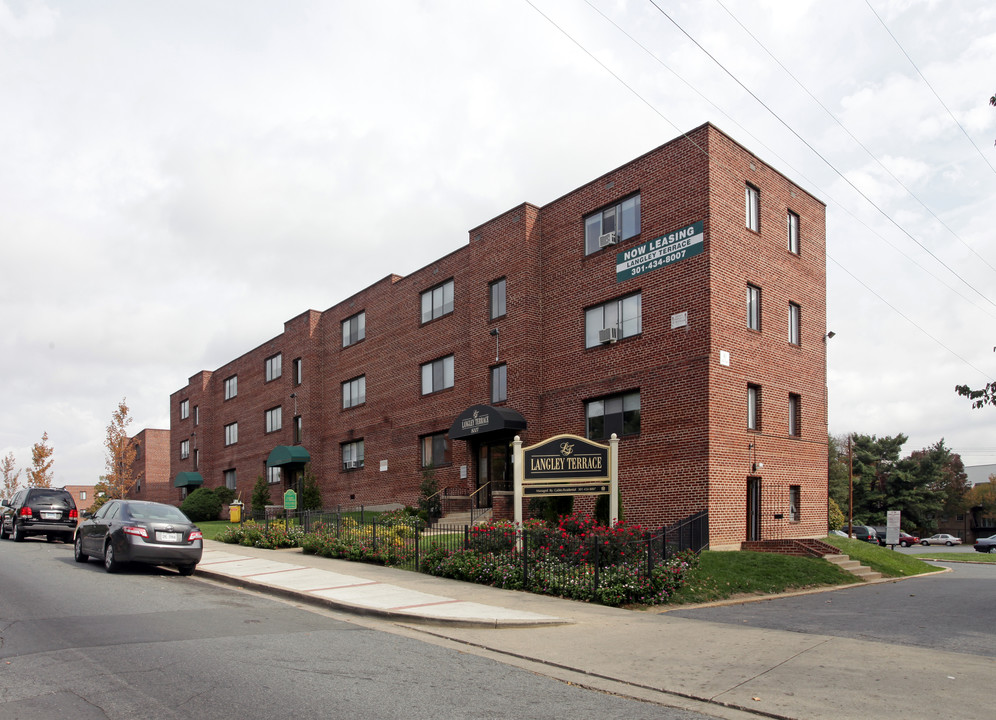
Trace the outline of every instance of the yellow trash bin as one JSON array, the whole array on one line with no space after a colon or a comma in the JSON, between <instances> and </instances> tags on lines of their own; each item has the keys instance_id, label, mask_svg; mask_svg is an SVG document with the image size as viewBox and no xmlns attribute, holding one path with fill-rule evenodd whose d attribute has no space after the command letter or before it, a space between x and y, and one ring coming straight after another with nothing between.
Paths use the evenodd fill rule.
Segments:
<instances>
[{"instance_id":1,"label":"yellow trash bin","mask_svg":"<svg viewBox=\"0 0 996 720\"><path fill-rule=\"evenodd\" d=\"M229 508L230 516L230 523L241 523L242 502L236 501L231 503Z\"/></svg>"}]
</instances>

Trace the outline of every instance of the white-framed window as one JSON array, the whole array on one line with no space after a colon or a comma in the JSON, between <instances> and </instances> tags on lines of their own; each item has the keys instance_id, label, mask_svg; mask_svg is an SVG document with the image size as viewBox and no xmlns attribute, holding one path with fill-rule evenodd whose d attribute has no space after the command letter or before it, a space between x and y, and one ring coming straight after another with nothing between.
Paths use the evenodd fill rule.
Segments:
<instances>
[{"instance_id":1,"label":"white-framed window","mask_svg":"<svg viewBox=\"0 0 996 720\"><path fill-rule=\"evenodd\" d=\"M80 497L81 501L85 501L87 498L87 491L83 490L84 491L80 491Z\"/></svg>"},{"instance_id":2,"label":"white-framed window","mask_svg":"<svg viewBox=\"0 0 996 720\"><path fill-rule=\"evenodd\" d=\"M234 422L224 426L225 434L225 446L233 445L238 442L238 423Z\"/></svg>"},{"instance_id":3,"label":"white-framed window","mask_svg":"<svg viewBox=\"0 0 996 720\"><path fill-rule=\"evenodd\" d=\"M275 466L273 467L267 466L267 480L268 484L276 484L281 482L281 470L279 466Z\"/></svg>"},{"instance_id":4,"label":"white-framed window","mask_svg":"<svg viewBox=\"0 0 996 720\"><path fill-rule=\"evenodd\" d=\"M198 471L199 467L199 449L194 448L193 453L193 469Z\"/></svg>"},{"instance_id":5,"label":"white-framed window","mask_svg":"<svg viewBox=\"0 0 996 720\"><path fill-rule=\"evenodd\" d=\"M639 390L589 401L585 403L586 423L586 436L592 440L608 440L614 432L618 437L639 434L641 420L640 397Z\"/></svg>"},{"instance_id":6,"label":"white-framed window","mask_svg":"<svg viewBox=\"0 0 996 720\"><path fill-rule=\"evenodd\" d=\"M346 347L359 341L365 339L365 310L348 318L342 322L342 346Z\"/></svg>"},{"instance_id":7,"label":"white-framed window","mask_svg":"<svg viewBox=\"0 0 996 720\"><path fill-rule=\"evenodd\" d=\"M747 183L745 191L745 202L746 224L747 229L757 232L760 230L760 192L758 188Z\"/></svg>"},{"instance_id":8,"label":"white-framed window","mask_svg":"<svg viewBox=\"0 0 996 720\"><path fill-rule=\"evenodd\" d=\"M590 308L585 311L585 347L590 348L607 342L637 335L642 333L642 296L640 292Z\"/></svg>"},{"instance_id":9,"label":"white-framed window","mask_svg":"<svg viewBox=\"0 0 996 720\"><path fill-rule=\"evenodd\" d=\"M801 396L797 394L789 394L789 421L788 430L790 436L801 436Z\"/></svg>"},{"instance_id":10,"label":"white-framed window","mask_svg":"<svg viewBox=\"0 0 996 720\"><path fill-rule=\"evenodd\" d=\"M303 442L303 421L302 416L299 415L294 417L294 443L297 444Z\"/></svg>"},{"instance_id":11,"label":"white-framed window","mask_svg":"<svg viewBox=\"0 0 996 720\"><path fill-rule=\"evenodd\" d=\"M344 409L356 406L365 403L365 375L342 383L342 408Z\"/></svg>"},{"instance_id":12,"label":"white-framed window","mask_svg":"<svg viewBox=\"0 0 996 720\"><path fill-rule=\"evenodd\" d=\"M274 432L282 429L282 406L278 406L265 411L265 432L268 433Z\"/></svg>"},{"instance_id":13,"label":"white-framed window","mask_svg":"<svg viewBox=\"0 0 996 720\"><path fill-rule=\"evenodd\" d=\"M747 428L750 430L760 430L761 410L761 390L760 386L753 384L748 384L747 405Z\"/></svg>"},{"instance_id":14,"label":"white-framed window","mask_svg":"<svg viewBox=\"0 0 996 720\"><path fill-rule=\"evenodd\" d=\"M788 251L796 255L800 254L799 235L799 216L792 211L788 211L787 216L787 247Z\"/></svg>"},{"instance_id":15,"label":"white-framed window","mask_svg":"<svg viewBox=\"0 0 996 720\"><path fill-rule=\"evenodd\" d=\"M199 406L195 405L193 408L193 422L195 426L199 425Z\"/></svg>"},{"instance_id":16,"label":"white-framed window","mask_svg":"<svg viewBox=\"0 0 996 720\"><path fill-rule=\"evenodd\" d=\"M422 394L426 395L454 386L454 356L450 355L421 365L421 376Z\"/></svg>"},{"instance_id":17,"label":"white-framed window","mask_svg":"<svg viewBox=\"0 0 996 720\"><path fill-rule=\"evenodd\" d=\"M502 317L506 314L506 278L502 278L489 283L489 318L492 320Z\"/></svg>"},{"instance_id":18,"label":"white-framed window","mask_svg":"<svg viewBox=\"0 0 996 720\"><path fill-rule=\"evenodd\" d=\"M421 320L423 324L453 312L454 306L454 283L452 279L425 291L421 295Z\"/></svg>"},{"instance_id":19,"label":"white-framed window","mask_svg":"<svg viewBox=\"0 0 996 720\"><path fill-rule=\"evenodd\" d=\"M586 216L584 220L585 232L585 254L589 255L617 243L640 234L640 195L636 194L625 199L618 203Z\"/></svg>"},{"instance_id":20,"label":"white-framed window","mask_svg":"<svg viewBox=\"0 0 996 720\"><path fill-rule=\"evenodd\" d=\"M788 325L788 340L790 344L796 345L800 345L801 341L800 331L801 309L798 304L789 302Z\"/></svg>"},{"instance_id":21,"label":"white-framed window","mask_svg":"<svg viewBox=\"0 0 996 720\"><path fill-rule=\"evenodd\" d=\"M302 358L297 358L292 361L293 373L293 380L295 385L300 385L303 381L303 363Z\"/></svg>"},{"instance_id":22,"label":"white-framed window","mask_svg":"<svg viewBox=\"0 0 996 720\"><path fill-rule=\"evenodd\" d=\"M746 291L746 307L747 325L748 329L759 331L761 330L761 289L756 286L748 284Z\"/></svg>"},{"instance_id":23,"label":"white-framed window","mask_svg":"<svg viewBox=\"0 0 996 720\"><path fill-rule=\"evenodd\" d=\"M180 402L179 408L180 418L181 420L189 418L189 399L185 399Z\"/></svg>"},{"instance_id":24,"label":"white-framed window","mask_svg":"<svg viewBox=\"0 0 996 720\"><path fill-rule=\"evenodd\" d=\"M342 466L344 471L359 469L364 467L364 442L362 439L346 443L341 446L342 452Z\"/></svg>"},{"instance_id":25,"label":"white-framed window","mask_svg":"<svg viewBox=\"0 0 996 720\"><path fill-rule=\"evenodd\" d=\"M180 459L185 459L189 458L190 444L189 440L182 440L180 443Z\"/></svg>"},{"instance_id":26,"label":"white-framed window","mask_svg":"<svg viewBox=\"0 0 996 720\"><path fill-rule=\"evenodd\" d=\"M492 404L507 401L507 364L502 364L491 368L491 391L490 395Z\"/></svg>"},{"instance_id":27,"label":"white-framed window","mask_svg":"<svg viewBox=\"0 0 996 720\"><path fill-rule=\"evenodd\" d=\"M799 521L801 518L801 514L800 510L801 506L801 486L797 485L791 485L789 488L789 521Z\"/></svg>"},{"instance_id":28,"label":"white-framed window","mask_svg":"<svg viewBox=\"0 0 996 720\"><path fill-rule=\"evenodd\" d=\"M237 490L237 477L235 469L229 469L224 471L224 481L225 487L231 490Z\"/></svg>"},{"instance_id":29,"label":"white-framed window","mask_svg":"<svg viewBox=\"0 0 996 720\"><path fill-rule=\"evenodd\" d=\"M452 463L451 450L451 443L447 432L440 432L421 437L422 455L421 461L423 467L446 465Z\"/></svg>"},{"instance_id":30,"label":"white-framed window","mask_svg":"<svg viewBox=\"0 0 996 720\"><path fill-rule=\"evenodd\" d=\"M270 357L265 360L265 381L269 382L282 376L282 353L279 353Z\"/></svg>"},{"instance_id":31,"label":"white-framed window","mask_svg":"<svg viewBox=\"0 0 996 720\"><path fill-rule=\"evenodd\" d=\"M237 374L225 379L224 386L224 400L229 400L237 396L238 388L238 381Z\"/></svg>"}]
</instances>

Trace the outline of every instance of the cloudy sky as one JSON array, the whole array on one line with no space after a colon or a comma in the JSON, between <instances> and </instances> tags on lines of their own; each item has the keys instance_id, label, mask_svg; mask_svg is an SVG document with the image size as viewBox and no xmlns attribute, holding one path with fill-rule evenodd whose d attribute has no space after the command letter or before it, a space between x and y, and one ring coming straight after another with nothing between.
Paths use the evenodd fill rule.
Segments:
<instances>
[{"instance_id":1,"label":"cloudy sky","mask_svg":"<svg viewBox=\"0 0 996 720\"><path fill-rule=\"evenodd\" d=\"M990 2L910 0L551 0L271 1L0 0L0 454L14 453L19 468L30 465L32 444L49 433L57 484L89 484L104 472L104 432L119 399L127 397L135 429L168 426L168 397L200 369L211 370L281 332L284 321L307 309L323 310L390 273L407 274L466 243L468 230L523 201L542 205L704 122L710 121L828 204L830 431L909 436L906 453L943 439L970 464L996 463L996 408L976 412L952 391L957 383L979 386L996 377L996 111L987 101L996 90L996 6Z\"/></svg>"}]
</instances>

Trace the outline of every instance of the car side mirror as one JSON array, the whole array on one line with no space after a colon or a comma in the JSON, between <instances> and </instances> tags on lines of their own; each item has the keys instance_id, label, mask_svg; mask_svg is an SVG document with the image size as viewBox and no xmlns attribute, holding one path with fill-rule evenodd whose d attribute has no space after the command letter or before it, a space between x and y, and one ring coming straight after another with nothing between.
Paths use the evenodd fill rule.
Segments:
<instances>
[{"instance_id":1,"label":"car side mirror","mask_svg":"<svg viewBox=\"0 0 996 720\"><path fill-rule=\"evenodd\" d=\"M88 519L92 517L93 517L93 513L92 513L88 510L86 510L81 513L80 514L83 519Z\"/></svg>"}]
</instances>

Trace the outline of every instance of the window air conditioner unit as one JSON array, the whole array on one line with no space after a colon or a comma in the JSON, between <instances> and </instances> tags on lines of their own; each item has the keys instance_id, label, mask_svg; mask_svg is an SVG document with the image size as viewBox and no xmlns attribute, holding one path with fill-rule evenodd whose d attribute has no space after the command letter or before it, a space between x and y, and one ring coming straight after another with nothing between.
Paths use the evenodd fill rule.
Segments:
<instances>
[{"instance_id":1,"label":"window air conditioner unit","mask_svg":"<svg viewBox=\"0 0 996 720\"><path fill-rule=\"evenodd\" d=\"M615 343L618 339L618 327L611 327L600 330L598 337L600 343Z\"/></svg>"},{"instance_id":2,"label":"window air conditioner unit","mask_svg":"<svg viewBox=\"0 0 996 720\"><path fill-rule=\"evenodd\" d=\"M604 248L608 246L616 244L617 240L616 231L609 231L611 232L604 233L599 236L599 244L600 248Z\"/></svg>"},{"instance_id":3,"label":"window air conditioner unit","mask_svg":"<svg viewBox=\"0 0 996 720\"><path fill-rule=\"evenodd\" d=\"M349 460L351 461L346 461L344 464L346 469L355 469L357 466L357 461L355 460Z\"/></svg>"}]
</instances>

